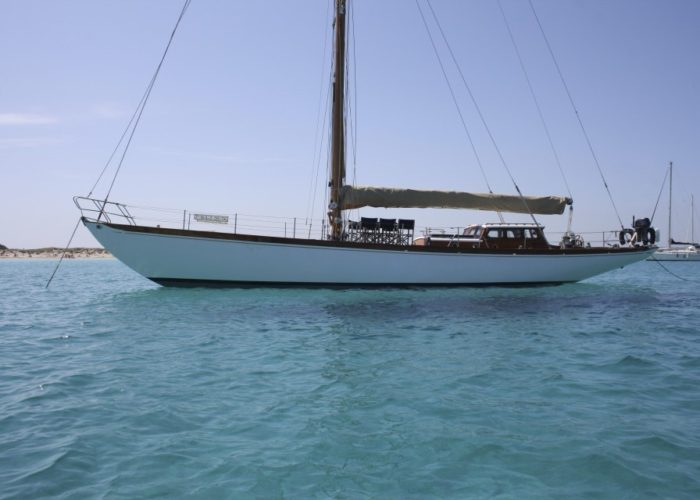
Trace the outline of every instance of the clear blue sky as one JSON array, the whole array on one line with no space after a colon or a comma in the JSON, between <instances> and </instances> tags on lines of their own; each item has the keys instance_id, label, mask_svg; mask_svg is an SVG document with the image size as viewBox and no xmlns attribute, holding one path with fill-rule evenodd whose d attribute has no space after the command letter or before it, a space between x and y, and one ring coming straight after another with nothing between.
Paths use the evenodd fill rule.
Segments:
<instances>
[{"instance_id":1,"label":"clear blue sky","mask_svg":"<svg viewBox=\"0 0 700 500\"><path fill-rule=\"evenodd\" d=\"M176 37L111 198L125 203L224 212L305 217L308 210L319 96L328 79L323 76L324 38L329 30L328 0L280 0L254 1L194 0ZM4 0L0 17L0 243L17 248L64 245L78 217L71 196L86 194L102 168L152 75L181 7L181 0L125 1L74 0L70 1ZM625 224L634 216L650 215L669 159L675 164L675 227L686 236L691 192L700 199L700 2L693 0L533 0L595 149ZM413 0L355 0L355 16L358 137L356 170L358 184L486 191ZM431 0L456 55L508 164L525 194L566 194L495 0ZM526 0L502 0L569 180L575 202L575 228L582 231L617 228L617 220ZM460 85L455 85L494 191L512 193L513 188ZM414 216L420 225L456 225L497 219L486 212L368 210L366 214ZM542 217L549 230L564 229L567 217ZM655 222L665 231L667 203L665 194ZM75 245L97 245L81 227ZM321 218L323 198L319 196L314 217Z\"/></svg>"}]
</instances>

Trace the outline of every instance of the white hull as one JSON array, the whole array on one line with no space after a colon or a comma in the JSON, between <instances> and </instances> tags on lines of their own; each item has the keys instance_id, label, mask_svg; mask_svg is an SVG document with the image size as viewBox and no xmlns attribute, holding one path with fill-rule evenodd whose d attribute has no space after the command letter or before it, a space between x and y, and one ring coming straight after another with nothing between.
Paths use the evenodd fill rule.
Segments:
<instances>
[{"instance_id":1,"label":"white hull","mask_svg":"<svg viewBox=\"0 0 700 500\"><path fill-rule=\"evenodd\" d=\"M700 253L693 246L686 249L663 249L659 250L649 257L649 260L664 261L678 261L682 262L689 261L700 261Z\"/></svg>"},{"instance_id":2,"label":"white hull","mask_svg":"<svg viewBox=\"0 0 700 500\"><path fill-rule=\"evenodd\" d=\"M86 226L100 243L117 258L141 275L165 285L218 284L276 286L426 286L548 284L579 281L645 259L654 249L630 251L618 249L598 253L578 252L547 254L484 253L472 252L459 253L435 252L424 250L356 248L345 246L330 246L324 242L292 242L244 241L236 239L208 237L194 234L163 234L157 231L140 232L93 222L85 221Z\"/></svg>"}]
</instances>

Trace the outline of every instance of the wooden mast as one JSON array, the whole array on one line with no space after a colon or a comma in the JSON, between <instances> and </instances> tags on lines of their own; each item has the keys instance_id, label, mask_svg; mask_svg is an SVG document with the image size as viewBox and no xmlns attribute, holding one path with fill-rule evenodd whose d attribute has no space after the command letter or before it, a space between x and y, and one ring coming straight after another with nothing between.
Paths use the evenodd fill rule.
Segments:
<instances>
[{"instance_id":1,"label":"wooden mast","mask_svg":"<svg viewBox=\"0 0 700 500\"><path fill-rule=\"evenodd\" d=\"M345 181L345 83L346 21L346 6L347 0L335 0L335 18L334 22L335 32L333 90L332 117L331 170L330 189L329 220L331 228L331 239L340 240L342 236L342 218L339 200L341 189Z\"/></svg>"}]
</instances>

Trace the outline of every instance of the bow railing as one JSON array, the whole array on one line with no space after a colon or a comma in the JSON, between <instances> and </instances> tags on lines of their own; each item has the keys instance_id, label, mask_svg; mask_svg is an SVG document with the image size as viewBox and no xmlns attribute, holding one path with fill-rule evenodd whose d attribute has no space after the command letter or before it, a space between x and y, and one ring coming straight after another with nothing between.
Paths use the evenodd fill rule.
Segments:
<instances>
[{"instance_id":1,"label":"bow railing","mask_svg":"<svg viewBox=\"0 0 700 500\"><path fill-rule=\"evenodd\" d=\"M323 220L297 217L282 217L233 213L216 213L207 211L131 205L85 197L75 197L74 201L84 218L89 221L189 230L222 232L237 234L251 234L292 238L325 239L328 231L327 223Z\"/></svg>"}]
</instances>

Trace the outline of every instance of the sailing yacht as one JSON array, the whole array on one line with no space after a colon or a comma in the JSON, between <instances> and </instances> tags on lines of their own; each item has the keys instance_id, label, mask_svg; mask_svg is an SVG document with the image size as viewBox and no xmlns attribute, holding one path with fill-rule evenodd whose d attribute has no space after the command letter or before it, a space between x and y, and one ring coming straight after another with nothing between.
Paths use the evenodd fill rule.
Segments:
<instances>
[{"instance_id":1,"label":"sailing yacht","mask_svg":"<svg viewBox=\"0 0 700 500\"><path fill-rule=\"evenodd\" d=\"M137 218L128 206L108 200L75 197L84 225L101 244L126 265L150 280L165 286L381 287L417 286L541 285L575 282L645 259L657 249L647 237L649 226L643 224L620 233L620 238L597 246L585 243L582 237L569 232L556 244L548 243L543 227L534 219L536 214L562 214L574 201L562 196L530 196L502 194L354 186L346 182L346 66L347 0L335 0L329 196L327 230L319 237L299 237L295 226L291 236L273 236L240 231L235 219L233 232L191 229L189 222L194 215L195 220L232 226L228 217L203 214L182 214L182 227L162 227ZM532 223L485 223L466 225L463 229L446 232L427 232L415 237L416 222L412 219L363 217L359 220L349 220L348 211L364 207L399 208L456 208L531 215ZM635 237L626 239L628 232Z\"/></svg>"},{"instance_id":2,"label":"sailing yacht","mask_svg":"<svg viewBox=\"0 0 700 500\"><path fill-rule=\"evenodd\" d=\"M691 195L691 242L677 242L671 237L672 207L673 162L669 163L669 207L668 240L667 247L658 250L648 258L648 260L661 261L670 261L685 262L700 261L700 253L698 250L699 245L694 242L694 199Z\"/></svg>"}]
</instances>

